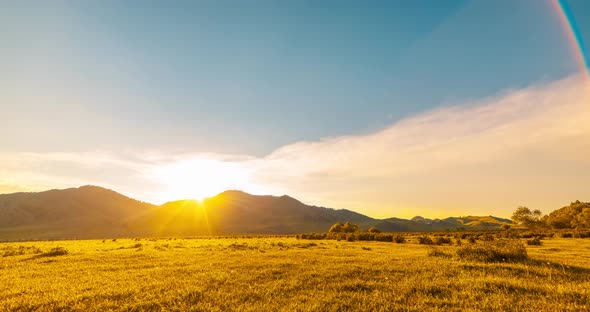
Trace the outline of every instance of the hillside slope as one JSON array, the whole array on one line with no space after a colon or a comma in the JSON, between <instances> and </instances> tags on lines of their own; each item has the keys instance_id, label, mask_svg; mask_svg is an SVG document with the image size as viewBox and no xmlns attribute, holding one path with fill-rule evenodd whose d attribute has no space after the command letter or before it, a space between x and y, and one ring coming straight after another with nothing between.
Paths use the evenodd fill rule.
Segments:
<instances>
[{"instance_id":1,"label":"hillside slope","mask_svg":"<svg viewBox=\"0 0 590 312\"><path fill-rule=\"evenodd\" d=\"M208 198L201 202L192 200L186 200L170 202L154 209L139 224L150 226L157 235L175 235L182 234L189 235L226 234L260 233L271 234L284 234L308 232L325 232L334 223L347 221L361 224L374 222L375 219L344 209L338 210L306 205L295 199L288 196L260 196L248 194L240 191L226 191L216 196ZM165 225L162 225L162 220L166 220Z\"/></svg>"},{"instance_id":2,"label":"hillside slope","mask_svg":"<svg viewBox=\"0 0 590 312\"><path fill-rule=\"evenodd\" d=\"M493 217L468 217L437 219L432 220L420 217L416 217L411 220L392 218L382 220L376 219L345 209L334 209L307 205L289 196L259 196L237 191L226 191L202 201L184 200L169 202L159 206L138 201L111 190L95 186L82 187L33 193L17 193L0 195L0 240L67 239L148 236L179 236L235 234L287 234L311 232L326 232L335 222L353 222L364 230L372 226L388 232L440 231L450 229L480 230L485 229L499 229L502 224L509 224L510 220Z\"/></svg>"},{"instance_id":3,"label":"hillside slope","mask_svg":"<svg viewBox=\"0 0 590 312\"><path fill-rule=\"evenodd\" d=\"M0 195L0 239L26 239L85 238L123 236L132 234L131 226L135 218L154 208L154 205L135 200L108 189L94 186L81 186L83 187L32 193L17 193Z\"/></svg>"}]
</instances>

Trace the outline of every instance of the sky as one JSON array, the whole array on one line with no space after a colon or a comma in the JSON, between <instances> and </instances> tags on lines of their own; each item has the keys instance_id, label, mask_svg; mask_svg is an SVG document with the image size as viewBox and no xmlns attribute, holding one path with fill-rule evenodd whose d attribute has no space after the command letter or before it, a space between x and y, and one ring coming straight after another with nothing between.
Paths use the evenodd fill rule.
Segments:
<instances>
[{"instance_id":1,"label":"sky","mask_svg":"<svg viewBox=\"0 0 590 312\"><path fill-rule=\"evenodd\" d=\"M349 209L375 217L486 215L508 216L520 204L548 213L575 200L590 201L587 185L590 175L590 93L586 69L590 40L590 3L584 0L552 1L179 1L0 1L0 193L43 190L93 184L111 188L129 196L158 204L176 199L209 197L228 189L238 189L257 194L287 194L310 204Z\"/></svg>"}]
</instances>

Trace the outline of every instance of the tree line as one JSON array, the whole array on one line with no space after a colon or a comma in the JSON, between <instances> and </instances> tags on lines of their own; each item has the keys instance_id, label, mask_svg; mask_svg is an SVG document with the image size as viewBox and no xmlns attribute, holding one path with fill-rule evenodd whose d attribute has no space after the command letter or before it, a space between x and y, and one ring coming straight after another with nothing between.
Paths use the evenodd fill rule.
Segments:
<instances>
[{"instance_id":1,"label":"tree line","mask_svg":"<svg viewBox=\"0 0 590 312\"><path fill-rule=\"evenodd\" d=\"M566 229L573 229L590 228L590 202L581 202L578 200L568 205L552 212L547 215L543 215L539 209L533 210L527 207L521 206L516 209L513 214L511 219L517 224L525 226L532 229L537 228Z\"/></svg>"}]
</instances>

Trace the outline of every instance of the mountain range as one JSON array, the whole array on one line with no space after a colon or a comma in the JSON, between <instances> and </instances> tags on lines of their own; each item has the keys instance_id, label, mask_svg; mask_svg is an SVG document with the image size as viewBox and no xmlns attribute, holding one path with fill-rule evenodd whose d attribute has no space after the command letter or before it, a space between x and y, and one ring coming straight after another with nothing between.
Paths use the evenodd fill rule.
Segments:
<instances>
[{"instance_id":1,"label":"mountain range","mask_svg":"<svg viewBox=\"0 0 590 312\"><path fill-rule=\"evenodd\" d=\"M260 196L234 190L226 191L202 201L184 200L169 202L159 206L133 199L111 190L96 186L83 186L78 188L9 194L0 194L0 240L63 239L79 239L121 237L215 235L228 234L286 234L316 232L326 232L335 222L352 222L365 230L374 225L384 232L407 232L453 230L457 229L472 230L498 229L504 224L511 224L510 220L491 216L479 217L474 216L439 219L429 219L417 216L410 220L397 218L376 219L345 209L334 209L308 205L288 196Z\"/></svg>"}]
</instances>

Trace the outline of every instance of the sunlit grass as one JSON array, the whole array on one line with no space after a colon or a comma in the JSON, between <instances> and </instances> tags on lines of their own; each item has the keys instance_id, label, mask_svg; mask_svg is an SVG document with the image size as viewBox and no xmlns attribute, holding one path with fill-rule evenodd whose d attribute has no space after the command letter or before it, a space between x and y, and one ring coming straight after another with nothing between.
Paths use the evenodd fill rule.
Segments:
<instances>
[{"instance_id":1,"label":"sunlit grass","mask_svg":"<svg viewBox=\"0 0 590 312\"><path fill-rule=\"evenodd\" d=\"M291 238L200 238L196 239L134 239L9 243L0 244L0 256L6 251L23 250L0 257L0 311L38 310L47 311L63 309L85 311L121 310L268 311L422 311L426 310L463 311L489 310L504 311L578 311L590 309L590 239L545 239L543 246L526 246L531 261L516 263L489 263L461 260L456 255L457 245L437 246L438 251L448 256L429 256L433 247L410 242L401 244L389 242L353 242L329 240L310 241ZM55 252L61 246L67 253Z\"/></svg>"}]
</instances>

